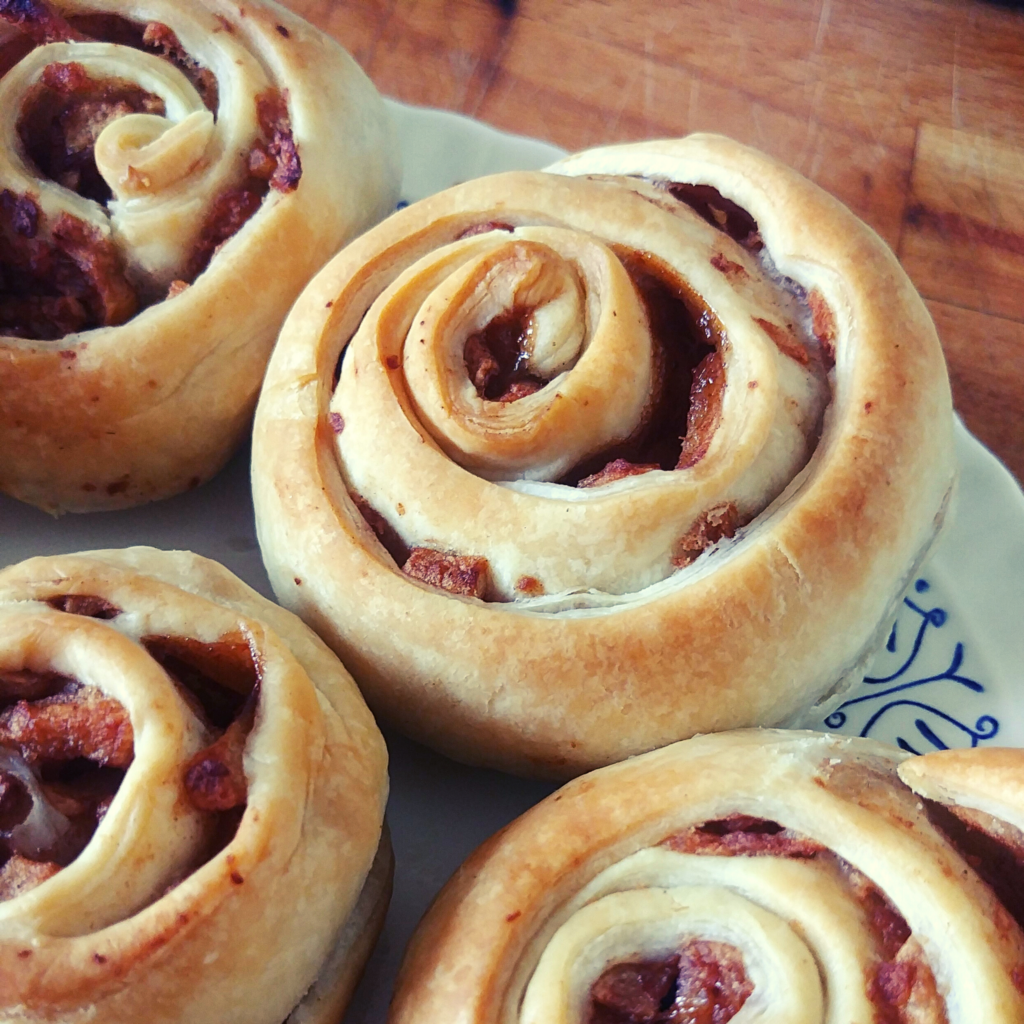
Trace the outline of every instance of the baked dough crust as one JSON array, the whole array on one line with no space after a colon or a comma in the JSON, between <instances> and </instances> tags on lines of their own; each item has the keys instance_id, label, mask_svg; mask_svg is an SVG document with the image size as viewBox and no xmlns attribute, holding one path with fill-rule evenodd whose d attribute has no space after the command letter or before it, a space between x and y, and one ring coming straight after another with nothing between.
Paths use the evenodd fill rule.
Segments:
<instances>
[{"instance_id":1,"label":"baked dough crust","mask_svg":"<svg viewBox=\"0 0 1024 1024\"><path fill-rule=\"evenodd\" d=\"M69 209L116 243L126 261L144 260L144 246L189 225L183 236L186 254L218 195L245 176L245 161L255 126L256 91L271 87L286 95L288 114L301 165L301 177L294 191L270 191L255 214L218 250L208 267L181 293L150 305L121 326L100 327L47 342L0 337L0 490L52 512L123 508L178 493L204 482L220 468L247 432L265 365L286 312L311 276L343 243L390 211L397 197L399 174L396 140L381 99L352 58L331 39L274 2L247 2L242 7L220 0L162 0L145 6L114 0L84 3L60 0L63 14L104 12L169 26L189 50L223 77L216 129L198 170L168 188L166 213L156 204L157 227L143 225L137 246L129 213L110 220L106 210L36 175L23 181L0 178L0 187L34 195L44 208ZM158 59L125 46L69 43L64 48L87 68L100 58L77 56L85 48L128 53L130 61ZM3 96L8 115L2 146L20 149L14 125L23 94ZM156 272L135 268L142 278L166 293L169 277L185 276L166 267ZM218 56L218 46L238 49L239 61ZM0 42L13 31L3 26Z\"/></svg>"},{"instance_id":2,"label":"baked dough crust","mask_svg":"<svg viewBox=\"0 0 1024 1024\"><path fill-rule=\"evenodd\" d=\"M930 762L873 741L801 732L747 730L691 739L579 778L536 806L481 846L444 887L414 935L399 975L389 1024L452 1020L473 1024L543 1020L556 1024L588 1020L578 998L611 963L661 959L674 947L666 935L674 917L693 914L681 928L682 938L723 942L742 948L748 976L762 975L749 999L771 1020L871 1024L881 1018L871 984L882 964L914 962L918 979L930 975L940 999L922 1016L884 1018L930 1022L1019 1021L1024 1009L1018 978L1024 962L1024 934L955 847L933 826L920 801L896 777ZM825 848L815 856L781 856L767 848L729 856L718 850L690 854L662 843L704 823L738 815L774 822ZM861 899L867 880L907 924L899 951L878 949L879 899ZM984 771L995 751L969 751L956 755L972 771ZM1018 780L1024 760L1012 751ZM618 940L631 919L640 923ZM805 985L793 1007L786 1000Z\"/></svg>"},{"instance_id":3,"label":"baked dough crust","mask_svg":"<svg viewBox=\"0 0 1024 1024\"><path fill-rule=\"evenodd\" d=\"M382 826L387 786L385 745L353 682L332 653L295 617L255 593L220 565L190 553L135 548L31 559L0 572L0 668L52 668L104 689L124 704L132 718L136 754L105 817L82 854L47 881L0 904L0 1004L5 1021L189 1022L216 1024L336 1024L380 929L390 892L392 853ZM181 762L164 752L178 715L191 716L168 676L137 642L153 635L213 644L245 638L258 669L259 701L243 755L248 794L242 819L229 843L196 868L193 862L208 836L182 833L189 816ZM46 600L66 593L100 597L121 611L107 622L54 609ZM28 615L37 623L26 644L11 626ZM125 882L148 872L146 886ZM166 776L154 784L154 762Z\"/></svg>"},{"instance_id":4,"label":"baked dough crust","mask_svg":"<svg viewBox=\"0 0 1024 1024\"><path fill-rule=\"evenodd\" d=\"M545 172L504 174L460 185L399 212L341 252L311 283L288 318L269 369L254 427L253 486L261 548L276 595L327 639L353 673L375 712L411 736L459 759L525 774L566 777L693 734L748 725L817 721L856 682L935 535L955 478L950 393L941 348L921 299L884 243L835 199L769 157L718 136L693 137L582 153ZM459 323L473 311L458 254L506 246L561 244L582 251L610 242L650 251L674 265L727 327L725 395L721 423L706 457L690 469L640 475L587 491L521 479L531 472L475 468L479 457L459 440L490 414L473 407L449 434L432 411L419 379L449 381L453 410L468 387L456 348L416 344L435 324ZM818 293L832 314L835 362L821 436L806 467L772 492L749 527L674 575L665 538L684 534L696 513L750 479L734 467L757 466L789 400L780 382L794 360L769 353L752 327L746 290L729 288L709 251L758 273L750 253L635 174L656 181L708 184L753 215L774 268L766 275ZM613 560L633 567L634 550L661 543L654 574L631 587L589 583L531 600L485 601L443 592L405 574L378 541L354 502L368 482L385 497L371 504L408 543L466 555L522 566L528 550L541 580L570 564L600 575ZM599 294L617 296L605 307L588 292L587 325L631 307L611 283ZM502 420L480 445L502 450L513 430ZM482 304L512 286L492 283L469 294ZM627 376L617 364L596 387L606 387ZM338 389L333 374L347 344ZM514 401L493 418L516 416Z\"/></svg>"},{"instance_id":5,"label":"baked dough crust","mask_svg":"<svg viewBox=\"0 0 1024 1024\"><path fill-rule=\"evenodd\" d=\"M388 829L385 823L380 846L355 907L339 931L336 941L315 982L283 1024L341 1024L345 1010L361 978L363 969L383 927L393 886L394 860Z\"/></svg>"}]
</instances>

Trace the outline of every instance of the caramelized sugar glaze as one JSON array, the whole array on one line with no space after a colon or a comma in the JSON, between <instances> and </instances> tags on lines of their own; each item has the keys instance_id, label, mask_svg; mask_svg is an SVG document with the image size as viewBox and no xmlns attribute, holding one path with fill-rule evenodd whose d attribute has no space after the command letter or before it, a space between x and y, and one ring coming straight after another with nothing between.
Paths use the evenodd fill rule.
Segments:
<instances>
[{"instance_id":1,"label":"caramelized sugar glaze","mask_svg":"<svg viewBox=\"0 0 1024 1024\"><path fill-rule=\"evenodd\" d=\"M707 455L721 419L731 338L709 301L661 255L599 236L592 240L626 273L643 331L649 336L647 389L629 421L580 450L574 458L539 467L525 459L511 472L475 464L471 453L460 453L454 436L446 445L437 420L423 424L456 462L493 480L529 480L554 485L540 491L545 497L560 498L560 487L591 490L656 471L670 473L691 470ZM506 221L487 220L450 230L453 250L463 239L492 240L478 289L494 303L494 273L500 269L516 281L507 304L499 300L494 312L473 328L460 330L445 370L457 379L450 387L454 405L459 387L470 387L478 400L471 415L501 417L500 409L531 398L535 407L523 415L542 417L587 353L598 305L606 300L586 258L531 241L531 227L570 229L572 224L533 219L525 212L505 209ZM783 401L797 411L795 435L780 442L799 449L784 457L787 469L756 496L720 498L682 524L670 554L644 581L652 582L694 562L706 549L731 538L770 503L813 454L830 397L828 378L834 356L828 331L831 314L820 294L812 300L799 284L776 273L752 216L711 187L625 178L600 180L604 186L627 190L677 217L680 238L696 229L700 244L710 245L710 266L734 287L755 294L761 315L750 318L801 379ZM398 508L352 489L351 496L367 523L405 574L451 593L491 601L526 601L561 590L584 591L587 580L565 576L555 585L537 565L519 564L514 576L494 577L487 551L429 547L429 529L414 537ZM385 365L400 378L408 345L446 345L436 337L416 338L416 324ZM331 406L343 464L349 463L344 428L351 418L340 392ZM626 580L599 587L614 593L629 592ZM561 345L573 352L553 358L543 352ZM703 225L697 229L693 213L721 236L716 242ZM450 274L464 273L464 263L454 259ZM470 304L482 300L467 293L459 300ZM608 401L608 395L595 392L593 401ZM755 390L761 383L751 378L745 387ZM338 370L339 383L344 373L344 352Z\"/></svg>"}]
</instances>

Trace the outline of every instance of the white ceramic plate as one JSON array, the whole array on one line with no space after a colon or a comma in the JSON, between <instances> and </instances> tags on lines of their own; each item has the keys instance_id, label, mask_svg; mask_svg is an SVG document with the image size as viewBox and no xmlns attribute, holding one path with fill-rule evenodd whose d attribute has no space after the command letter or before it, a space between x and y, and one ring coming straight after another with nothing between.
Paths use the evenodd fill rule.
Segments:
<instances>
[{"instance_id":1,"label":"white ceramic plate","mask_svg":"<svg viewBox=\"0 0 1024 1024\"><path fill-rule=\"evenodd\" d=\"M1000 463L958 424L956 444L962 474L951 523L905 601L887 645L875 661L869 678L829 720L829 726L843 732L866 734L916 750L994 743L1024 747L1024 717L1017 694L1024 685L1024 494ZM394 899L382 937L347 1017L347 1024L382 1024L394 977L407 938L435 893L473 847L551 791L553 787L460 766L390 733L392 790L389 813L397 864ZM137 544L190 549L220 561L261 592L272 597L257 547L248 480L248 451L242 451L213 482L185 495L141 509L56 519L0 495L0 566L34 555ZM542 168L562 154L555 146L503 133L458 115L390 103L401 137L405 169L403 199L413 201L460 181L501 170Z\"/></svg>"}]
</instances>

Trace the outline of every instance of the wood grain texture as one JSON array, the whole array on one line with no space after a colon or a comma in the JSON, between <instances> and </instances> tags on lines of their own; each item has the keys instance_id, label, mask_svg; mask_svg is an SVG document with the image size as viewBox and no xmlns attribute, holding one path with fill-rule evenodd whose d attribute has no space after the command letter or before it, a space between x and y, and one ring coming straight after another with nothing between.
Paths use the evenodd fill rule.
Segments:
<instances>
[{"instance_id":1,"label":"wood grain texture","mask_svg":"<svg viewBox=\"0 0 1024 1024\"><path fill-rule=\"evenodd\" d=\"M972 310L1024 321L1024 150L988 137L924 124L919 131L903 234L898 253L919 289L928 298L941 299Z\"/></svg>"},{"instance_id":2,"label":"wood grain texture","mask_svg":"<svg viewBox=\"0 0 1024 1024\"><path fill-rule=\"evenodd\" d=\"M955 404L978 439L1000 456L1019 481L1024 480L1024 455L1021 444L1024 433L1024 404L1020 397L1020 382L1024 380L1024 323L930 300L928 306L946 350ZM1008 388L1007 380L1017 382Z\"/></svg>"},{"instance_id":3,"label":"wood grain texture","mask_svg":"<svg viewBox=\"0 0 1024 1024\"><path fill-rule=\"evenodd\" d=\"M408 102L458 110L500 127L577 149L604 143L714 129L759 147L791 164L843 200L893 246L933 311L949 360L955 400L969 427L1024 481L1024 12L978 0L668 0L520 0L509 16L492 0L285 0L289 6L333 35L351 50L382 91Z\"/></svg>"}]
</instances>

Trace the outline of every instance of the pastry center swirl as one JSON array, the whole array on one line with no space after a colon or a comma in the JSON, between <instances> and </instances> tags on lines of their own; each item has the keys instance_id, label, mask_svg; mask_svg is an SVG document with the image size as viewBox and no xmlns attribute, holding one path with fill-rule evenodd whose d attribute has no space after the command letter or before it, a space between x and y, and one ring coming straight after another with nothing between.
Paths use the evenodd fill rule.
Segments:
<instances>
[{"instance_id":1,"label":"pastry center swirl","mask_svg":"<svg viewBox=\"0 0 1024 1024\"><path fill-rule=\"evenodd\" d=\"M783 491L814 453L828 401L830 353L815 330L811 304L801 286L776 274L751 218L732 203L719 226L704 190L697 213L669 191L627 179L610 181L555 179L580 210L613 192L620 209L601 227L503 209L500 218L483 210L473 223L456 217L447 240L399 266L364 317L345 351L328 412L342 472L353 503L401 570L429 586L488 601L526 603L537 610L578 609L626 599L671 578L714 547L735 537ZM629 215L657 222L637 230Z\"/></svg>"}]
</instances>

